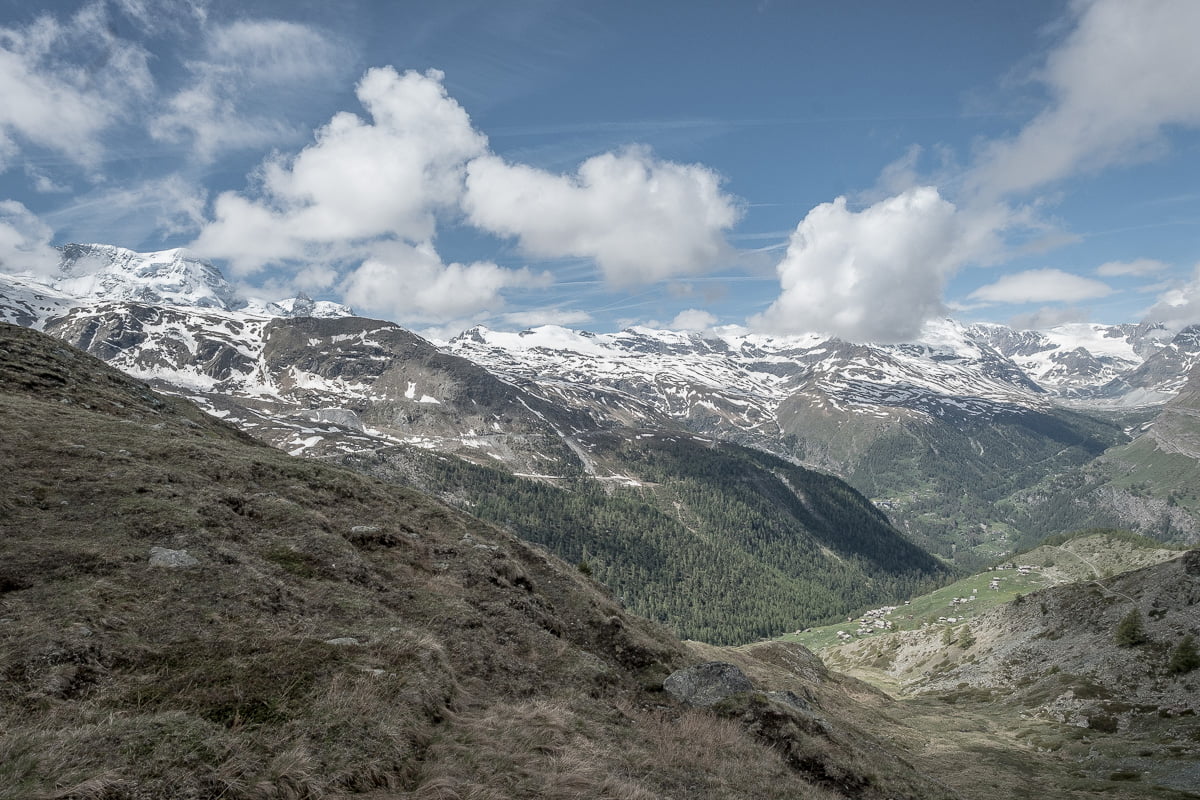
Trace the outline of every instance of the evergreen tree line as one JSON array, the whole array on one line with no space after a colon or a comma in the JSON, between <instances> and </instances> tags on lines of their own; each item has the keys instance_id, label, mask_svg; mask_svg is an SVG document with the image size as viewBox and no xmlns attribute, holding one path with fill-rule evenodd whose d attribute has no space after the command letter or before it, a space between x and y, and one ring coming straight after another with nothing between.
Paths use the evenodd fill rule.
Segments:
<instances>
[{"instance_id":1,"label":"evergreen tree line","mask_svg":"<svg viewBox=\"0 0 1200 800\"><path fill-rule=\"evenodd\" d=\"M720 644L738 644L813 625L833 622L857 610L918 594L945 580L947 569L892 528L886 517L855 490L836 478L807 470L761 452L726 444L712 446L686 436L599 440L604 457L647 484L644 488L604 486L594 479L571 477L558 486L517 477L501 471L427 453L406 453L407 459L416 459L429 487L460 501L473 515L506 527L572 563L581 564L635 612L663 622L684 637Z\"/></svg>"}]
</instances>

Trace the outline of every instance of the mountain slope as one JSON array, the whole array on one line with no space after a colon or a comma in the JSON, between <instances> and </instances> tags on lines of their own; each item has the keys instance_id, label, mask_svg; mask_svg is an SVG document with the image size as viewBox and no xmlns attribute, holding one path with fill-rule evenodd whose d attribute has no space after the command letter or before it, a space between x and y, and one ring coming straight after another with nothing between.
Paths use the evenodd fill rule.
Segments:
<instances>
[{"instance_id":1,"label":"mountain slope","mask_svg":"<svg viewBox=\"0 0 1200 800\"><path fill-rule=\"evenodd\" d=\"M864 724L884 700L828 674L798 646L738 657L758 667L758 685L802 692L780 700L758 690L741 696L746 706L717 713L684 707L660 691L668 671L702 659L653 623L628 615L590 579L544 552L424 496L341 468L289 457L36 332L0 325L0 463L10 477L0 489L4 523L0 546L0 798L86 798L450 797L565 796L606 798L695 797L955 797Z\"/></svg>"},{"instance_id":2,"label":"mountain slope","mask_svg":"<svg viewBox=\"0 0 1200 800\"><path fill-rule=\"evenodd\" d=\"M599 471L613 474L613 480L585 477L555 481L522 479L497 470L401 448L348 458L346 463L368 473L434 491L480 517L502 525L573 563L582 563L636 612L667 623L683 637L721 644L742 643L842 616L857 607L910 593L947 576L948 569L899 534L882 514L843 482L753 450L683 434L613 431L580 435L579 442Z\"/></svg>"},{"instance_id":3,"label":"mountain slope","mask_svg":"<svg viewBox=\"0 0 1200 800\"><path fill-rule=\"evenodd\" d=\"M1110 448L1093 461L1049 478L1024 493L1013 496L1007 510L1015 516L1023 517L1017 525L1026 532L1021 544L1029 548L1041 538L1067 528L1123 526L1163 541L1194 544L1200 540L1200 441L1200 367L1193 367L1179 393L1148 420L1137 425L1135 438L1128 443Z\"/></svg>"},{"instance_id":4,"label":"mountain slope","mask_svg":"<svg viewBox=\"0 0 1200 800\"><path fill-rule=\"evenodd\" d=\"M1181 386L1183 370L1200 356L1194 330L1172 334L1157 326L1066 325L1043 333L934 320L915 344L851 344L814 335L778 338L747 334L683 333L638 328L602 336L549 326L515 334L473 328L440 350L392 324L353 318L349 309L300 298L272 303L240 299L216 269L179 251L140 254L105 245L69 245L56 277L0 279L0 315L50 332L167 391L180 394L288 452L333 458L406 443L526 475L565 479L597 470L579 440L587 431L637 429L684 430L761 449L841 476L885 509L916 543L969 570L1041 535L1088 524L1110 524L1145 504L1118 481L1109 487L1088 465L1106 449L1125 443L1141 415L1122 406L1167 398ZM1163 536L1175 536L1196 522L1187 506L1167 512ZM1095 509L1081 508L1076 488L1109 492ZM624 467L616 463L601 479L618 481ZM1048 485L1060 475L1071 485L1064 490Z\"/></svg>"},{"instance_id":5,"label":"mountain slope","mask_svg":"<svg viewBox=\"0 0 1200 800\"><path fill-rule=\"evenodd\" d=\"M109 303L74 310L46 322L46 331L163 390L184 395L287 452L329 455L406 442L478 459L498 461L525 472L580 470L578 461L557 431L574 425L577 415L523 394L472 363L443 353L426 341L392 323L353 317L323 318L276 318L238 312L173 308L129 303Z\"/></svg>"},{"instance_id":6,"label":"mountain slope","mask_svg":"<svg viewBox=\"0 0 1200 800\"><path fill-rule=\"evenodd\" d=\"M1200 600L1200 550L1170 555L1135 537L1093 534L1042 547L1019 558L1033 568L1027 577L1013 570L984 573L975 584L980 602L995 591L985 582L1000 581L1010 601L974 612L975 603L926 605L921 597L889 614L903 630L859 637L820 650L830 665L895 688L914 700L900 716L914 724L927 724L931 714L979 714L1015 731L1032 747L1057 753L1066 772L1140 786L1145 796L1170 789L1200 793L1199 655L1190 662L1177 656L1187 637L1200 638L1200 619L1194 611ZM1149 565L1115 575L1105 575L1106 567L1131 561ZM1037 587L1061 578L1060 572L1082 574L1082 581ZM942 591L970 596L969 582ZM1124 633L1132 614L1140 634ZM909 610L917 614L917 620L903 620Z\"/></svg>"}]
</instances>

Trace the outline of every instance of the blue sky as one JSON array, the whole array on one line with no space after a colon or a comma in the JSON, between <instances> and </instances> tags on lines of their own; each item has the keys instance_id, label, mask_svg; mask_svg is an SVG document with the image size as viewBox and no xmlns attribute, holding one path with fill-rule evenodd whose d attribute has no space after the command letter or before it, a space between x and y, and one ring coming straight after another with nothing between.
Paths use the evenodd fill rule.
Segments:
<instances>
[{"instance_id":1,"label":"blue sky","mask_svg":"<svg viewBox=\"0 0 1200 800\"><path fill-rule=\"evenodd\" d=\"M941 315L1038 327L1069 321L1200 323L1200 56L1191 39L1200 26L1200 4L1189 0L1095 0L1091 2L635 2L244 3L119 0L34 4L0 0L0 270L48 271L56 243L97 240L145 251L185 245L213 261L252 295L285 296L300 290L443 336L477 322L509 329L550 322L603 331L638 323L698 329L729 324L776 335L815 330L859 340L901 340L916 335L923 320Z\"/></svg>"}]
</instances>

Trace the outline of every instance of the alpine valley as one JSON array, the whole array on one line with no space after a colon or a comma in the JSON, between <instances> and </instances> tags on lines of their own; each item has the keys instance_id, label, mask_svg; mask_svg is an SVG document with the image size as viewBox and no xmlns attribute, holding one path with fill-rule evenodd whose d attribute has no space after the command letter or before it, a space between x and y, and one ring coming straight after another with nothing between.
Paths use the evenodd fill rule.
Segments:
<instances>
[{"instance_id":1,"label":"alpine valley","mask_svg":"<svg viewBox=\"0 0 1200 800\"><path fill-rule=\"evenodd\" d=\"M1200 359L1200 327L1170 331L1161 326L1076 324L1039 332L942 320L929 324L918 342L896 345L854 344L813 335L786 338L634 328L608 335L549 326L513 333L475 327L444 343L430 342L393 323L361 318L344 306L302 297L273 301L242 298L215 267L178 250L144 254L95 243L64 246L56 275L0 277L0 319L44 331L293 455L344 463L390 481L425 489L591 570L636 612L667 622L686 637L732 644L842 617L856 609L916 593L1055 533L1090 526L1123 526L1167 542L1193 543L1200 537L1195 490L1194 391L1181 391ZM1157 480L1163 470L1182 479Z\"/></svg>"},{"instance_id":2,"label":"alpine valley","mask_svg":"<svg viewBox=\"0 0 1200 800\"><path fill-rule=\"evenodd\" d=\"M548 326L513 334L476 327L442 344L327 301L244 299L217 269L178 250L140 254L105 245L65 245L56 275L0 277L0 543L0 798L509 798L745 798L1014 800L1018 798L1197 797L1200 562L1197 552L1200 461L1200 330L1082 324L1038 333L940 320L910 345L851 344L833 339L633 329L605 335Z\"/></svg>"}]
</instances>

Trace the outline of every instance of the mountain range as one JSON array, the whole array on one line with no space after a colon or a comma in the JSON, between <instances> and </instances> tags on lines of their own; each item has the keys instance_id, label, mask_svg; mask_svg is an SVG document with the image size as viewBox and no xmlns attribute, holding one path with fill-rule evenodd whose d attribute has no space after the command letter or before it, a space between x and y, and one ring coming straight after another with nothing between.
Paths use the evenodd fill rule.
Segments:
<instances>
[{"instance_id":1,"label":"mountain range","mask_svg":"<svg viewBox=\"0 0 1200 800\"><path fill-rule=\"evenodd\" d=\"M217 269L178 250L141 254L106 245L67 245L58 273L50 277L7 276L0 279L0 318L48 332L161 389L184 397L288 453L325 458L355 458L404 446L459 456L473 463L560 487L579 477L644 493L646 481L614 454L604 431L630 443L649 433L674 432L746 446L840 476L886 511L909 540L966 568L1007 553L1034 530L1052 502L1056 519L1066 527L1084 519L1153 527L1164 537L1185 540L1197 535L1186 514L1165 528L1147 522L1149 506L1169 500L1110 481L1084 480L1092 496L1066 495L1047 482L1092 469L1111 448L1155 441L1154 453L1163 452L1163 427L1153 421L1162 404L1179 392L1200 358L1200 327L1171 331L1156 325L1075 324L1038 332L943 320L931 322L918 342L896 345L856 344L814 335L781 338L729 331L678 332L639 328L604 335L550 326L509 334L476 326L446 343L430 342L392 323L359 318L344 306L302 297L279 301L243 300Z\"/></svg>"}]
</instances>

